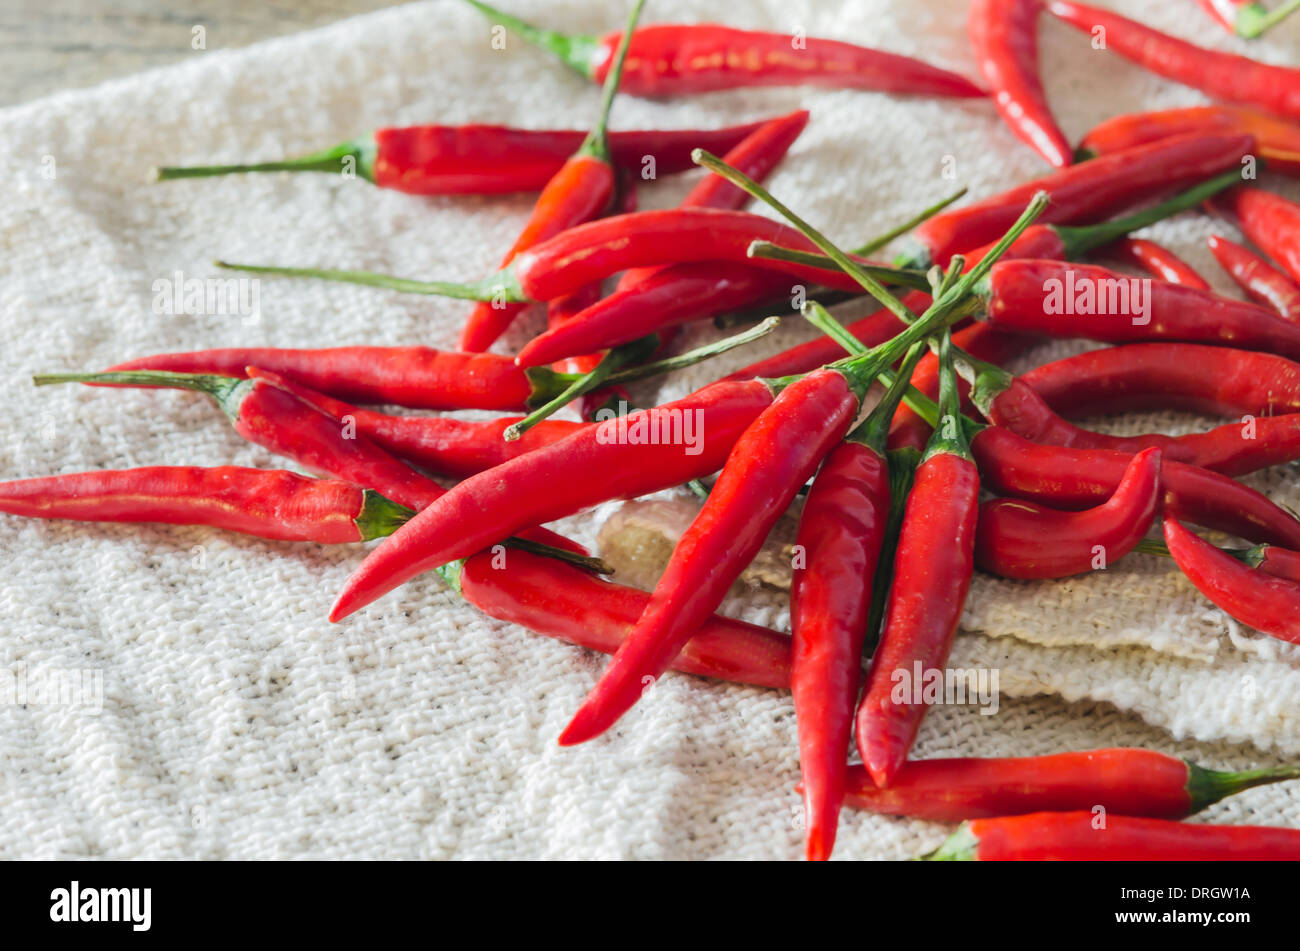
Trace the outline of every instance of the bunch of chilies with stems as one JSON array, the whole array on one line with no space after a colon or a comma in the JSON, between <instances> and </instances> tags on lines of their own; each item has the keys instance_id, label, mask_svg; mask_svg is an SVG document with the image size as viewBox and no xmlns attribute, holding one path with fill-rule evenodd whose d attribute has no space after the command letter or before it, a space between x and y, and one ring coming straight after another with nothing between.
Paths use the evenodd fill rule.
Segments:
<instances>
[{"instance_id":1,"label":"bunch of chilies with stems","mask_svg":"<svg viewBox=\"0 0 1300 951\"><path fill-rule=\"evenodd\" d=\"M355 170L364 180L418 194L542 191L532 215L497 273L473 285L407 280L364 272L232 265L243 270L346 281L477 300L456 352L417 347L247 348L153 355L94 373L45 374L36 381L183 388L212 396L243 436L323 477L236 467L154 467L23 480L0 486L0 510L34 517L203 524L268 538L335 544L385 538L352 574L329 616L337 622L428 569L489 615L614 656L559 740L577 745L606 732L667 669L794 692L809 858L829 857L842 805L965 824L936 854L940 858L1300 858L1300 831L1177 822L1238 790L1300 775L1297 768L1221 773L1142 749L1114 749L1027 758L908 760L927 701L894 693L895 672L945 667L975 566L1011 579L1055 579L1099 569L1134 551L1169 556L1210 601L1265 634L1300 643L1300 519L1232 477L1300 458L1300 205L1242 181L1244 167L1300 172L1300 71L1201 49L1104 11L1053 1L1047 8L1077 27L1102 22L1118 52L1233 103L1117 117L1092 131L1073 155L1051 118L1036 71L1037 1L976 0L969 25L982 72L1010 126L1059 170L966 207L948 208L961 192L850 255L759 186L809 122L806 111L727 129L607 133L606 121L616 90L659 97L737 86L807 83L964 98L987 94L964 78L908 58L810 37L791 66L789 37L708 25L637 27L638 1L625 30L603 38L557 35L469 1L604 85L599 119L590 134L434 125L390 130L300 159L248 165L162 169L164 179L263 170ZM688 484L706 498L652 594L602 580L603 562L541 525L604 503ZM812 289L801 314L825 333L660 407L631 410L622 384L687 366L772 331L777 319L681 355L667 353L685 323L788 307L792 280ZM811 480L798 529L789 636L714 614L773 526ZM1211 248L1254 303L1220 297L1174 254L1130 232L1212 200L1275 262L1216 235ZM1050 288L1066 285L1102 300L1125 275L1075 259L1098 250L1153 275L1144 321L1046 306ZM1192 435L1103 436L1067 418L1154 407L1249 418ZM637 211L629 173L646 153L667 173L700 164L709 172L675 210ZM618 428L680 411L703 421L698 448L617 439ZM1014 376L999 367L1048 336L1115 343ZM545 304L548 328L511 359L487 349L532 304ZM387 414L352 403L531 413L484 421ZM823 304L866 293L881 307L845 328ZM1256 33L1275 18L1256 3L1217 3ZM1223 550L1188 530L1187 523L1247 539L1254 548ZM908 231L912 249L890 268L867 256ZM575 399L589 423L547 418ZM787 223L740 210L754 196ZM862 419L866 394L879 382L884 393ZM854 734L862 765L845 763ZM447 490L427 473L461 480Z\"/></svg>"}]
</instances>

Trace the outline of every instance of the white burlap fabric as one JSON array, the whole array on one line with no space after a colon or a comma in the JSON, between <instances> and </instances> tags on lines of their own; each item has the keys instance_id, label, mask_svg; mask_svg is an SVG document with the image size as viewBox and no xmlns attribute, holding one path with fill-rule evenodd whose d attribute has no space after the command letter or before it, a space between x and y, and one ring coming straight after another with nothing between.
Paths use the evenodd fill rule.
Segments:
<instances>
[{"instance_id":1,"label":"white burlap fabric","mask_svg":"<svg viewBox=\"0 0 1300 951\"><path fill-rule=\"evenodd\" d=\"M323 616L362 548L280 545L198 529L44 523L0 518L0 762L0 857L792 858L800 855L794 717L789 695L671 676L605 739L562 751L553 741L604 663L600 657L482 618L428 575L339 626ZM0 309L6 326L0 368L0 475L7 478L149 464L285 464L240 440L205 399L178 393L31 387L32 371L101 367L136 354L218 345L453 344L467 304L336 285L264 280L257 316L157 312L155 281L213 277L212 258L371 268L409 276L478 277L492 269L530 207L530 197L420 199L322 175L277 175L152 184L153 165L300 154L389 123L494 121L534 127L585 127L597 104L595 89L518 41L493 51L484 19L459 3L443 0L402 7L249 49L225 53L215 32L187 64L0 112L0 164L7 176L0 216ZM1053 584L977 581L953 664L998 669L1004 698L996 716L970 708L936 708L918 741L918 755L1038 753L1111 744L1142 744L1222 766L1261 765L1300 755L1300 653L1229 622L1164 564L1135 556L1094 577ZM998 123L990 103L897 99L866 93L789 89L715 94L674 103L619 101L612 121L619 127L715 125L810 107L814 120L770 184L789 203L846 243L874 234L954 188L945 166L978 197L1044 170ZM781 0L732 5L650 0L646 21L725 19L738 25L829 35L905 52L973 75L961 2ZM1049 20L1042 25L1043 65L1054 106L1072 139L1112 113L1199 101L1199 97L1090 48L1082 35ZM904 858L936 845L945 827L846 813L837 856ZM616 26L624 5L510 0L511 9L554 27L599 31ZM1212 46L1244 48L1187 4L1128 3L1129 13ZM1298 824L1296 790L1257 790L1206 815L1229 821ZM1210 275L1206 218L1187 216L1152 232ZM789 619L777 588L756 588L726 608L781 627ZM53 702L34 687L59 671L85 674L85 704ZM1300 22L1248 50L1274 62L1293 62ZM1257 479L1277 500L1300 507L1300 488L1288 470ZM730 361L735 366L809 335L794 325ZM685 177L643 189L644 205L672 205L689 183ZM675 397L724 369L716 364L667 381L660 395ZM589 542L616 505L561 526ZM1203 420L1150 418L1123 426L1198 425Z\"/></svg>"}]
</instances>

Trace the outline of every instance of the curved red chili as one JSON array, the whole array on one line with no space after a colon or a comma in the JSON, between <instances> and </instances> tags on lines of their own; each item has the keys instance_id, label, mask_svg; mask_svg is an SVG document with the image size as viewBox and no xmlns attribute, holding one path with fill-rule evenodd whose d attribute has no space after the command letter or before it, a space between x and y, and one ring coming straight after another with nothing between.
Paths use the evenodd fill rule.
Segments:
<instances>
[{"instance_id":1,"label":"curved red chili","mask_svg":"<svg viewBox=\"0 0 1300 951\"><path fill-rule=\"evenodd\" d=\"M496 194L541 190L581 145L588 132L575 130L527 130L498 125L474 124L457 126L425 125L379 129L371 138L348 142L305 157L253 164L160 168L159 179L202 177L234 173L277 171L319 171L336 174L349 170L380 187L421 195ZM698 146L720 154L731 149L765 123L761 121L717 129L629 130L608 133L613 161L624 172L640 174L647 156L654 156L657 174L675 174L695 167L690 154Z\"/></svg>"},{"instance_id":2,"label":"curved red chili","mask_svg":"<svg viewBox=\"0 0 1300 951\"><path fill-rule=\"evenodd\" d=\"M516 530L506 525L546 523L611 499L635 497L679 485L719 470L738 437L774 399L771 388L763 381L714 384L677 401L599 423L463 481L373 551L348 580L329 616L337 621L423 571L467 556Z\"/></svg>"},{"instance_id":3,"label":"curved red chili","mask_svg":"<svg viewBox=\"0 0 1300 951\"><path fill-rule=\"evenodd\" d=\"M616 651L642 613L650 597L646 592L604 581L593 574L551 558L513 550L506 553L504 568L495 563L495 555L485 551L439 570L469 603L496 619L518 624L532 631L610 655ZM671 664L672 670L766 687L786 688L790 679L790 638L770 629L713 614Z\"/></svg>"},{"instance_id":4,"label":"curved red chili","mask_svg":"<svg viewBox=\"0 0 1300 951\"><path fill-rule=\"evenodd\" d=\"M1300 859L1300 830L1238 825L1213 825L1117 815L1100 816L1090 809L1071 812L1042 812L1019 816L970 820L962 826L935 852L923 857L929 860L1028 861L1276 861Z\"/></svg>"},{"instance_id":5,"label":"curved red chili","mask_svg":"<svg viewBox=\"0 0 1300 951\"><path fill-rule=\"evenodd\" d=\"M1295 119L1300 118L1300 69L1271 65L1242 56L1201 47L1153 29L1111 11L1063 0L1048 0L1047 7L1052 14L1079 30L1094 36L1104 30L1105 46L1154 73L1199 90L1216 99L1257 106L1273 113Z\"/></svg>"},{"instance_id":6,"label":"curved red chili","mask_svg":"<svg viewBox=\"0 0 1300 951\"><path fill-rule=\"evenodd\" d=\"M1251 298L1262 305L1270 307L1288 320L1300 323L1300 287L1285 274L1257 255L1240 245L1220 235L1212 235L1207 239L1209 247L1220 265Z\"/></svg>"},{"instance_id":7,"label":"curved red chili","mask_svg":"<svg viewBox=\"0 0 1300 951\"><path fill-rule=\"evenodd\" d=\"M974 0L968 10L967 25L978 66L993 95L996 107L1004 122L1018 138L1033 148L1052 165L1058 168L1071 165L1072 155L1068 142L1053 118L1039 76L1037 24L1042 0Z\"/></svg>"},{"instance_id":8,"label":"curved red chili","mask_svg":"<svg viewBox=\"0 0 1300 951\"><path fill-rule=\"evenodd\" d=\"M1163 339L1184 342L1214 343L1246 349L1265 351L1289 357L1300 357L1300 327L1281 318L1276 312L1252 303L1221 297L1211 292L1159 281L1143 282L1098 266L1043 260L1005 260L995 265L988 275L985 291L988 321L1004 329L1056 337L1079 338L1114 343Z\"/></svg>"},{"instance_id":9,"label":"curved red chili","mask_svg":"<svg viewBox=\"0 0 1300 951\"><path fill-rule=\"evenodd\" d=\"M1300 412L1300 364L1272 354L1196 344L1158 342L1097 349L1064 358L1027 371L1019 377L1056 412L1070 419L1120 412L1162 410L1177 410L1223 416L1264 416ZM983 357L997 364L995 357Z\"/></svg>"},{"instance_id":10,"label":"curved red chili","mask_svg":"<svg viewBox=\"0 0 1300 951\"><path fill-rule=\"evenodd\" d=\"M1266 634L1294 643L1300 643L1300 583L1252 568L1188 531L1174 518L1165 518L1164 537L1170 553L1184 574L1201 593L1232 617Z\"/></svg>"},{"instance_id":11,"label":"curved red chili","mask_svg":"<svg viewBox=\"0 0 1300 951\"><path fill-rule=\"evenodd\" d=\"M965 253L999 240L1037 192L1046 191L1052 202L1036 222L1040 225L1096 222L1135 205L1149 201L1153 194L1162 194L1190 186L1235 166L1254 148L1254 137L1237 133L1191 135L1159 140L1058 171L979 202L936 215L913 231L914 249L903 259L916 266L946 265L954 253Z\"/></svg>"},{"instance_id":12,"label":"curved red chili","mask_svg":"<svg viewBox=\"0 0 1300 951\"><path fill-rule=\"evenodd\" d=\"M637 28L631 42L624 84L627 94L651 97L668 97L719 90L768 86L811 85L939 96L982 97L987 94L963 77L912 58L828 39L738 29L706 23L685 25L658 24ZM601 37L559 33L534 26L478 0L466 0L496 23L502 24L531 43L559 57L570 69L601 83L621 34L616 32Z\"/></svg>"},{"instance_id":13,"label":"curved red chili","mask_svg":"<svg viewBox=\"0 0 1300 951\"><path fill-rule=\"evenodd\" d=\"M957 414L957 392L949 355L950 337L945 333L940 349L942 367L939 411L943 414L917 470L904 513L883 627L870 667L856 715L858 748L868 773L879 787L889 786L905 762L928 706L921 687L934 674L943 674L971 582L981 479Z\"/></svg>"},{"instance_id":14,"label":"curved red chili","mask_svg":"<svg viewBox=\"0 0 1300 951\"><path fill-rule=\"evenodd\" d=\"M598 217L609 210L617 197L617 174L612 158L606 129L609 115L624 67L628 44L622 41L612 53L611 67L603 84L602 98L597 120L581 145L542 190L524 228L501 262L503 269L522 251L569 228ZM492 301L477 303L461 330L459 349L471 352L486 351L509 327L526 304ZM645 0L636 0L628 18L627 31L634 30Z\"/></svg>"},{"instance_id":15,"label":"curved red chili","mask_svg":"<svg viewBox=\"0 0 1300 951\"><path fill-rule=\"evenodd\" d=\"M1168 249L1151 240L1129 237L1116 242L1106 249L1107 253L1123 263L1142 269L1158 280L1208 291L1212 288L1192 267Z\"/></svg>"},{"instance_id":16,"label":"curved red chili","mask_svg":"<svg viewBox=\"0 0 1300 951\"><path fill-rule=\"evenodd\" d=\"M1076 160L1081 161L1173 136L1235 133L1253 135L1256 141L1256 153L1267 162L1269 170L1293 175L1300 172L1300 128L1295 123L1239 106L1225 105L1205 105L1142 113L1125 114L1103 122L1086 134L1076 152Z\"/></svg>"},{"instance_id":17,"label":"curved red chili","mask_svg":"<svg viewBox=\"0 0 1300 951\"><path fill-rule=\"evenodd\" d=\"M811 374L786 387L739 438L700 512L680 540L641 618L559 738L561 746L583 743L605 731L640 699L646 683L658 678L702 623L720 605L729 587L755 556L771 528L834 445L842 439L854 421L871 376L848 378L843 372L828 368Z\"/></svg>"},{"instance_id":18,"label":"curved red chili","mask_svg":"<svg viewBox=\"0 0 1300 951\"><path fill-rule=\"evenodd\" d=\"M975 546L975 566L1001 577L1021 579L1060 578L1104 568L1131 551L1151 527L1159 504L1160 449L1151 448L1134 456L1112 496L1100 506L1081 511L1060 511L1023 500L995 499L981 504Z\"/></svg>"},{"instance_id":19,"label":"curved red chili","mask_svg":"<svg viewBox=\"0 0 1300 951\"><path fill-rule=\"evenodd\" d=\"M861 765L849 766L845 804L872 812L947 822L1045 812L1067 812L1101 806L1109 814L1181 820L1229 796L1251 788L1300 777L1297 767L1283 767L1236 772L1215 771L1148 749L1112 748L1089 751L1014 758L948 758L908 761L889 788L877 788Z\"/></svg>"},{"instance_id":20,"label":"curved red chili","mask_svg":"<svg viewBox=\"0 0 1300 951\"><path fill-rule=\"evenodd\" d=\"M1281 267L1295 281L1300 282L1300 204L1288 200L1279 195L1257 188L1241 186L1223 194L1215 203L1234 214L1241 229L1248 239Z\"/></svg>"},{"instance_id":21,"label":"curved red chili","mask_svg":"<svg viewBox=\"0 0 1300 951\"><path fill-rule=\"evenodd\" d=\"M0 511L26 517L86 521L202 525L273 540L300 541L334 544L364 541L388 535L415 513L375 492L349 482L310 478L287 471L228 466L208 468L185 466L154 466L120 470L107 470L28 479L0 483Z\"/></svg>"}]
</instances>

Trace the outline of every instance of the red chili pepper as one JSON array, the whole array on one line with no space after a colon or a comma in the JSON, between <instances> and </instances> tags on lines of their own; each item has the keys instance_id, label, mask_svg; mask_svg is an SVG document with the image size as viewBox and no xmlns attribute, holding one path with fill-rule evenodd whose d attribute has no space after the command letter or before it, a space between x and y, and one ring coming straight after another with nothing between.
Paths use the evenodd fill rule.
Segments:
<instances>
[{"instance_id":1,"label":"red chili pepper","mask_svg":"<svg viewBox=\"0 0 1300 951\"><path fill-rule=\"evenodd\" d=\"M417 195L496 194L541 190L581 145L588 132L575 130L526 130L497 125L474 124L459 126L429 125L379 129L371 138L342 144L305 157L255 164L159 168L160 180L263 171L320 171L337 174L348 171L379 186ZM656 174L675 174L695 167L690 154L696 146L720 153L731 149L765 123L756 122L716 129L617 131L608 133L613 160L621 171L639 175L647 158L654 159Z\"/></svg>"},{"instance_id":2,"label":"red chili pepper","mask_svg":"<svg viewBox=\"0 0 1300 951\"><path fill-rule=\"evenodd\" d=\"M1300 777L1300 769L1287 767L1234 772L1215 771L1154 751L1131 748L1113 748L1016 758L954 758L919 760L906 762L890 788L876 788L862 765L849 766L846 805L872 812L946 822L1044 812L1068 812L1101 806L1108 814L1169 819L1182 819L1243 790Z\"/></svg>"},{"instance_id":3,"label":"red chili pepper","mask_svg":"<svg viewBox=\"0 0 1300 951\"><path fill-rule=\"evenodd\" d=\"M1097 814L1089 810L1069 812L1041 812L1020 816L971 820L963 825L935 852L923 857L929 860L1026 861L1060 860L1074 861L1276 861L1300 859L1300 830L1254 826L1184 823L1160 819Z\"/></svg>"},{"instance_id":4,"label":"red chili pepper","mask_svg":"<svg viewBox=\"0 0 1300 951\"><path fill-rule=\"evenodd\" d=\"M1207 240L1211 250L1220 265L1251 298L1262 305L1270 307L1288 320L1300 323L1300 286L1261 257L1242 246L1220 235L1211 235Z\"/></svg>"},{"instance_id":5,"label":"red chili pepper","mask_svg":"<svg viewBox=\"0 0 1300 951\"><path fill-rule=\"evenodd\" d=\"M545 420L516 440L505 441L503 432L522 417L507 417L484 421L470 421L447 417L395 416L359 408L319 393L271 372L250 366L247 376L263 380L291 393L344 425L351 424L357 434L399 457L440 475L464 478L561 439L584 427L583 423L559 420Z\"/></svg>"},{"instance_id":6,"label":"red chili pepper","mask_svg":"<svg viewBox=\"0 0 1300 951\"><path fill-rule=\"evenodd\" d=\"M617 173L613 163L606 131L609 113L622 75L628 44L623 41L613 52L612 65L604 82L598 119L580 146L543 189L523 230L500 264L503 269L522 251L576 225L595 219L608 211L617 198ZM471 352L485 351L505 332L527 305L493 300L477 304L467 319L460 336L459 349ZM633 30L645 0L636 0L628 19L627 31Z\"/></svg>"},{"instance_id":7,"label":"red chili pepper","mask_svg":"<svg viewBox=\"0 0 1300 951\"><path fill-rule=\"evenodd\" d=\"M1124 238L1107 248L1107 253L1124 263L1143 270L1158 280L1208 291L1212 288L1193 268L1172 252L1153 241L1136 238Z\"/></svg>"},{"instance_id":8,"label":"red chili pepper","mask_svg":"<svg viewBox=\"0 0 1300 951\"><path fill-rule=\"evenodd\" d=\"M1085 136L1075 154L1077 162L1174 136L1236 133L1254 135L1256 142L1256 154L1266 161L1270 170L1291 175L1300 173L1300 128L1294 123L1243 107L1227 105L1209 105L1121 115L1099 124Z\"/></svg>"},{"instance_id":9,"label":"red chili pepper","mask_svg":"<svg viewBox=\"0 0 1300 951\"><path fill-rule=\"evenodd\" d=\"M212 398L232 422L236 432L252 443L294 460L311 472L322 473L376 490L388 498L417 512L446 494L444 488L365 438L349 438L337 421L291 393L262 380L245 380L216 376L146 371L128 371L117 373L65 373L34 376L36 385L70 382L110 383L116 385L162 387L195 390ZM551 531L529 526L522 538L585 555L582 548ZM501 541L510 531L484 545Z\"/></svg>"},{"instance_id":10,"label":"red chili pepper","mask_svg":"<svg viewBox=\"0 0 1300 951\"><path fill-rule=\"evenodd\" d=\"M1112 49L1151 72L1199 90L1216 99L1256 106L1273 113L1295 119L1300 117L1300 70L1262 63L1246 57L1197 46L1106 10L1063 0L1048 0L1047 7L1052 14L1093 37L1104 35L1104 48Z\"/></svg>"},{"instance_id":11,"label":"red chili pepper","mask_svg":"<svg viewBox=\"0 0 1300 951\"><path fill-rule=\"evenodd\" d=\"M1061 509L1087 509L1105 500L1117 489L1132 453L1038 445L999 426L987 426L971 438L972 448L987 490L995 494L1027 499ZM1300 550L1300 521L1254 490L1224 475L1166 459L1162 464L1163 514L1257 541Z\"/></svg>"},{"instance_id":12,"label":"red chili pepper","mask_svg":"<svg viewBox=\"0 0 1300 951\"><path fill-rule=\"evenodd\" d=\"M1256 188L1242 186L1225 193L1218 202L1233 213L1246 237L1286 271L1294 281L1300 282L1300 205L1290 201L1279 195Z\"/></svg>"},{"instance_id":13,"label":"red chili pepper","mask_svg":"<svg viewBox=\"0 0 1300 951\"><path fill-rule=\"evenodd\" d=\"M670 97L710 91L769 86L811 85L939 96L981 97L987 94L961 76L908 57L832 40L798 35L741 30L715 24L661 25L645 26L635 31L629 53L624 84L627 94L651 97ZM477 0L466 0L497 24L502 24L531 43L559 57L568 67L597 82L602 82L621 34L617 32L600 37L543 30Z\"/></svg>"},{"instance_id":14,"label":"red chili pepper","mask_svg":"<svg viewBox=\"0 0 1300 951\"><path fill-rule=\"evenodd\" d=\"M285 470L266 470L232 466L214 467L156 466L130 469L87 472L0 483L0 511L28 517L85 521L203 525L268 539L336 544L364 541L389 535L415 513L375 492L344 481L308 478Z\"/></svg>"},{"instance_id":15,"label":"red chili pepper","mask_svg":"<svg viewBox=\"0 0 1300 951\"><path fill-rule=\"evenodd\" d=\"M1010 260L997 263L989 274L985 290L988 322L1004 329L1056 337L1081 338L1111 343L1160 340L1212 343L1300 358L1300 328L1260 305L1221 297L1208 291L1157 281L1142 282L1098 266L1042 260Z\"/></svg>"},{"instance_id":16,"label":"red chili pepper","mask_svg":"<svg viewBox=\"0 0 1300 951\"><path fill-rule=\"evenodd\" d=\"M917 247L904 259L915 266L946 265L953 254L971 251L998 240L1037 192L1046 190L1052 201L1036 224L1093 223L1148 200L1154 195L1188 187L1235 166L1254 148L1253 136L1233 133L1194 135L1163 139L1062 170L977 203L940 214L919 226L912 235Z\"/></svg>"},{"instance_id":17,"label":"red chili pepper","mask_svg":"<svg viewBox=\"0 0 1300 951\"><path fill-rule=\"evenodd\" d=\"M902 395L902 386L925 348L919 343L904 360L895 384L861 425L829 453L817 474L802 511L796 543L798 555L791 585L792 687L798 728L805 811L806 854L809 860L827 860L832 852L845 786L845 760L862 673L862 657L877 569L891 514L891 466L884 447L889 421Z\"/></svg>"},{"instance_id":18,"label":"red chili pepper","mask_svg":"<svg viewBox=\"0 0 1300 951\"><path fill-rule=\"evenodd\" d=\"M906 759L926 711L919 681L896 700L899 671L909 678L944 669L971 582L980 486L980 477L958 418L956 385L948 355L949 337L946 333L939 349L945 369L941 379L940 411L945 414L926 448L909 495L898 542L894 572L884 624L857 711L857 746L867 770L879 787L889 787Z\"/></svg>"},{"instance_id":19,"label":"red chili pepper","mask_svg":"<svg viewBox=\"0 0 1300 951\"><path fill-rule=\"evenodd\" d=\"M1151 448L1134 456L1112 496L1100 506L1082 511L1064 512L1022 500L994 499L981 504L975 547L975 564L983 570L1004 578L1029 579L1061 578L1103 568L1132 551L1151 527L1159 502L1160 449Z\"/></svg>"},{"instance_id":20,"label":"red chili pepper","mask_svg":"<svg viewBox=\"0 0 1300 951\"><path fill-rule=\"evenodd\" d=\"M485 551L438 571L470 603L491 617L520 625L534 632L612 655L617 650L649 602L648 593L598 579L595 575L559 561L521 551L507 552L504 567L497 566L494 555ZM714 614L670 665L676 671L766 687L787 688L790 680L790 638L773 630Z\"/></svg>"},{"instance_id":21,"label":"red chili pepper","mask_svg":"<svg viewBox=\"0 0 1300 951\"><path fill-rule=\"evenodd\" d=\"M1231 32L1245 38L1255 38L1300 8L1300 0L1291 0L1272 11L1257 0L1199 0L1201 6L1215 19Z\"/></svg>"},{"instance_id":22,"label":"red chili pepper","mask_svg":"<svg viewBox=\"0 0 1300 951\"><path fill-rule=\"evenodd\" d=\"M678 401L597 424L461 482L376 549L350 577L330 616L337 621L424 571L467 556L516 530L504 527L523 519L525 525L549 522L612 499L631 498L679 485L719 470L738 437L773 400L772 390L765 381L713 384Z\"/></svg>"},{"instance_id":23,"label":"red chili pepper","mask_svg":"<svg viewBox=\"0 0 1300 951\"><path fill-rule=\"evenodd\" d=\"M1173 518L1165 518L1164 537L1170 553L1184 574L1202 594L1232 617L1266 634L1294 643L1300 643L1300 583L1252 568L1188 531Z\"/></svg>"},{"instance_id":24,"label":"red chili pepper","mask_svg":"<svg viewBox=\"0 0 1300 951\"><path fill-rule=\"evenodd\" d=\"M641 697L645 684L658 678L702 623L720 604L730 586L756 555L771 528L834 445L842 439L854 421L871 376L849 378L841 371L829 368L817 371L788 386L739 438L700 513L681 538L640 620L559 738L561 746L580 744L606 731Z\"/></svg>"},{"instance_id":25,"label":"red chili pepper","mask_svg":"<svg viewBox=\"0 0 1300 951\"><path fill-rule=\"evenodd\" d=\"M1019 378L1062 416L1077 418L1128 411L1177 410L1222 416L1265 415L1300 412L1300 364L1272 354L1185 343L1139 343L1087 351L1028 371Z\"/></svg>"},{"instance_id":26,"label":"red chili pepper","mask_svg":"<svg viewBox=\"0 0 1300 951\"><path fill-rule=\"evenodd\" d=\"M110 372L149 370L215 375L243 378L247 366L256 366L342 400L436 410L463 409L515 411L543 404L563 389L550 374L521 371L509 357L490 353L467 353L420 347L379 347L362 346L315 349L235 348L153 355L110 366Z\"/></svg>"},{"instance_id":27,"label":"red chili pepper","mask_svg":"<svg viewBox=\"0 0 1300 951\"><path fill-rule=\"evenodd\" d=\"M975 0L970 5L967 22L969 34L980 71L992 92L998 112L1015 135L1042 155L1050 164L1059 168L1071 165L1071 151L1067 141L1051 114L1039 76L1037 24L1042 0Z\"/></svg>"}]
</instances>

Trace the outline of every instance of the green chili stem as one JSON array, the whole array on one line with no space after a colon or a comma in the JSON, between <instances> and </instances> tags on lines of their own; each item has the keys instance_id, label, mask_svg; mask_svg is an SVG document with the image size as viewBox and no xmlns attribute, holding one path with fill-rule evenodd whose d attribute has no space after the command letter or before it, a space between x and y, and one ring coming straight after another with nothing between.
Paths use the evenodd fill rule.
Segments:
<instances>
[{"instance_id":1,"label":"green chili stem","mask_svg":"<svg viewBox=\"0 0 1300 951\"><path fill-rule=\"evenodd\" d=\"M748 247L748 256L756 259L777 260L827 270L844 270L828 255L819 252L794 249L768 241L756 240ZM894 268L857 262L860 269L886 285L903 286L918 290L929 290L929 285L922 270Z\"/></svg>"},{"instance_id":2,"label":"green chili stem","mask_svg":"<svg viewBox=\"0 0 1300 951\"><path fill-rule=\"evenodd\" d=\"M290 277L303 277L376 287L403 292L479 301L499 301L503 303L529 303L508 268L478 282L463 283L422 281L363 271L241 264L217 260L213 264L219 268L244 272Z\"/></svg>"},{"instance_id":3,"label":"green chili stem","mask_svg":"<svg viewBox=\"0 0 1300 951\"><path fill-rule=\"evenodd\" d=\"M611 575L615 570L599 557L582 555L537 542L513 536L502 542L507 547L563 561L597 574Z\"/></svg>"},{"instance_id":4,"label":"green chili stem","mask_svg":"<svg viewBox=\"0 0 1300 951\"><path fill-rule=\"evenodd\" d=\"M896 378L865 420L847 436L845 440L858 443L874 451L883 458L885 454L890 426L917 363L928 350L925 341L918 341L911 346L900 365Z\"/></svg>"},{"instance_id":5,"label":"green chili stem","mask_svg":"<svg viewBox=\"0 0 1300 951\"><path fill-rule=\"evenodd\" d=\"M530 43L553 54L575 71L588 78L593 78L596 65L593 61L594 55L600 44L599 37L580 34L569 34L543 29L478 0L464 0L489 18L506 27Z\"/></svg>"},{"instance_id":6,"label":"green chili stem","mask_svg":"<svg viewBox=\"0 0 1300 951\"><path fill-rule=\"evenodd\" d=\"M345 160L350 157L355 161L354 171L358 178L373 182L373 165L377 149L376 144L372 138L342 143L330 148L303 156L260 163L173 167L161 167L157 169L157 180L205 177L229 174L283 171L315 171L339 174L346 170Z\"/></svg>"},{"instance_id":7,"label":"green chili stem","mask_svg":"<svg viewBox=\"0 0 1300 951\"><path fill-rule=\"evenodd\" d=\"M1233 30L1241 37L1251 39L1256 38L1300 9L1300 0L1290 0L1271 11L1261 12L1253 5L1245 7L1238 13Z\"/></svg>"},{"instance_id":8,"label":"green chili stem","mask_svg":"<svg viewBox=\"0 0 1300 951\"><path fill-rule=\"evenodd\" d=\"M597 121L593 126L576 154L580 156L590 155L608 164L612 161L607 134L608 117L622 77L627 50L644 4L645 0L636 0L619 43L610 69L603 84L601 101Z\"/></svg>"},{"instance_id":9,"label":"green chili stem","mask_svg":"<svg viewBox=\"0 0 1300 951\"><path fill-rule=\"evenodd\" d=\"M687 352L655 362L627 368L611 375L606 382L610 385L624 384L682 369L755 341L775 330L780 325L781 317L772 315L759 324L738 334L715 341Z\"/></svg>"},{"instance_id":10,"label":"green chili stem","mask_svg":"<svg viewBox=\"0 0 1300 951\"><path fill-rule=\"evenodd\" d=\"M851 253L860 256L865 256L873 253L897 238L923 223L965 195L968 190L965 186L957 191L892 229L873 239L869 242L855 249Z\"/></svg>"}]
</instances>

